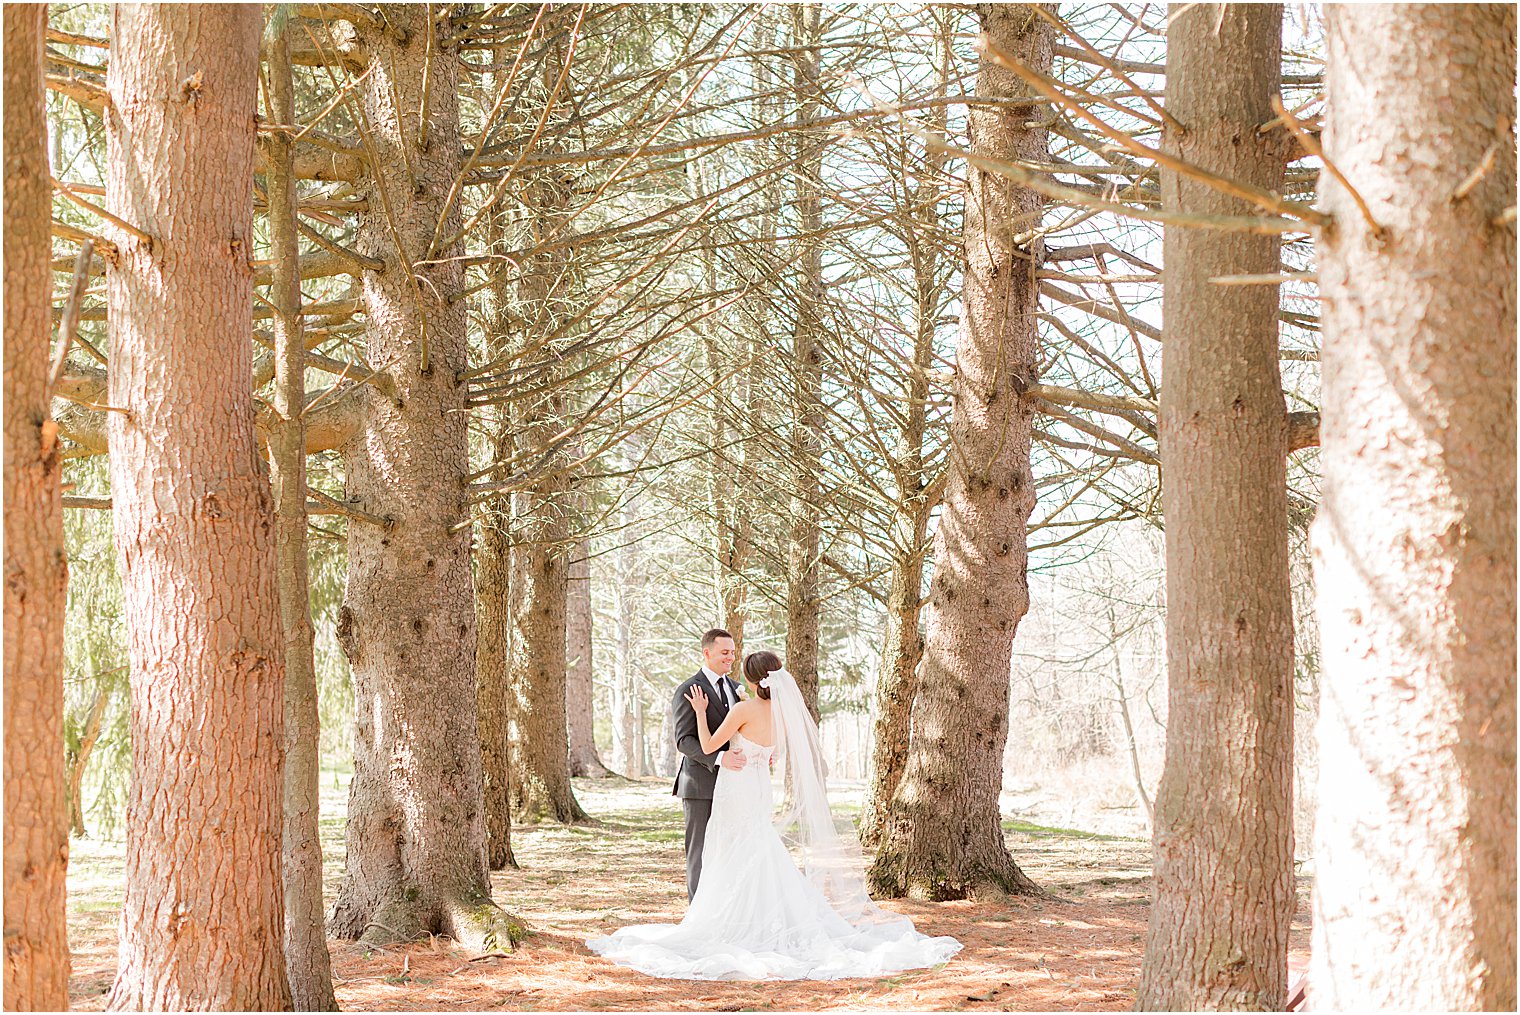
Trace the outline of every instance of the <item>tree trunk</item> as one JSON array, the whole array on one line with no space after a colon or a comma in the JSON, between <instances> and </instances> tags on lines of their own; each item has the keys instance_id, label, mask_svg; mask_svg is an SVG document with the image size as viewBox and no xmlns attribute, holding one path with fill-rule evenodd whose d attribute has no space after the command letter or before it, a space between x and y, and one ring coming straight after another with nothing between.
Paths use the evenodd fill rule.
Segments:
<instances>
[{"instance_id":1,"label":"tree trunk","mask_svg":"<svg viewBox=\"0 0 1520 1015\"><path fill-rule=\"evenodd\" d=\"M710 432L710 457L706 472L708 508L713 528L713 583L716 624L729 632L742 654L747 586L744 573L748 558L747 501L742 491L747 442L737 438L745 432L740 406L745 405L750 370L746 350L730 356L722 340L726 331L716 298L707 300L708 318L702 327L707 376L713 388L707 398ZM720 291L715 232L705 224L702 231L703 284L709 293ZM691 160L686 167L694 201L703 201L710 191L701 160ZM735 363L739 364L737 380L730 380L726 376ZM739 334L732 334L730 340L743 340Z\"/></svg>"},{"instance_id":2,"label":"tree trunk","mask_svg":"<svg viewBox=\"0 0 1520 1015\"><path fill-rule=\"evenodd\" d=\"M761 295L743 316L751 326L737 330L724 328L717 316L709 323L707 337L708 363L714 385L709 499L715 519L715 581L718 624L732 635L742 662L750 604L750 571L756 555L754 506L759 500L750 454L751 441L743 438L757 426L759 397L772 390L759 349L770 347L775 319L772 297L758 278L750 278ZM785 45L778 37L779 12L765 7L755 13L751 44L758 55L751 60L749 112L756 122L769 123L782 117L783 84L771 51ZM759 189L754 251L776 249L777 213L784 202L785 174L773 172ZM719 291L714 234L707 230L704 245L714 248L704 252L705 281L710 291ZM784 139L761 138L754 143L762 161L781 162ZM688 174L696 179L698 195L716 189L712 168L693 163ZM718 336L726 332L734 344L724 348ZM720 383L725 374L732 376L728 384Z\"/></svg>"},{"instance_id":3,"label":"tree trunk","mask_svg":"<svg viewBox=\"0 0 1520 1015\"><path fill-rule=\"evenodd\" d=\"M793 417L790 449L793 469L788 550L785 666L793 673L813 718L819 717L819 596L821 431L823 426L821 324L819 317L823 295L822 258L822 144L805 131L797 134L798 155L811 148L813 152L799 164L795 180L801 250L796 251L798 302L792 352ZM811 47L794 55L793 93L799 122L808 122L817 115L820 26L820 4L810 3L790 7L793 47Z\"/></svg>"},{"instance_id":4,"label":"tree trunk","mask_svg":"<svg viewBox=\"0 0 1520 1015\"><path fill-rule=\"evenodd\" d=\"M1210 280L1226 274L1274 274L1280 265L1279 236L1167 226L1164 238L1166 339L1159 420L1166 536L1168 712L1165 762L1154 805L1154 892L1136 1007L1145 1010L1280 1010L1286 1001L1288 931L1294 905L1292 821L1293 634L1288 572L1286 477L1286 411L1278 368L1277 288L1269 286L1223 287ZM1273 118L1270 101L1279 89L1282 7L1269 3L1170 11L1165 105L1187 134L1166 133L1168 150L1197 166L1268 191L1282 190L1281 133L1259 134L1255 127ZM1193 215L1241 215L1253 212L1245 202L1170 171L1162 171L1162 198L1166 209Z\"/></svg>"},{"instance_id":5,"label":"tree trunk","mask_svg":"<svg viewBox=\"0 0 1520 1015\"><path fill-rule=\"evenodd\" d=\"M89 759L99 739L104 716L112 696L110 685L102 681L98 683L82 728L79 742L76 748L66 752L65 760L70 834L74 837L81 838L87 837L87 829L84 822L82 799L82 783Z\"/></svg>"},{"instance_id":6,"label":"tree trunk","mask_svg":"<svg viewBox=\"0 0 1520 1015\"><path fill-rule=\"evenodd\" d=\"M861 842L869 847L879 845L891 808L892 799L901 780L909 750L911 711L917 688L917 674L924 647L920 626L923 549L927 511L915 521L919 549L913 550L894 544L894 553L902 554L894 562L887 604L887 630L875 699L870 778L859 829Z\"/></svg>"},{"instance_id":7,"label":"tree trunk","mask_svg":"<svg viewBox=\"0 0 1520 1015\"><path fill-rule=\"evenodd\" d=\"M964 295L953 396L949 477L935 540L936 569L930 587L926 647L913 708L908 759L870 876L879 894L946 900L988 893L1040 891L1015 864L1004 843L999 813L1013 635L1028 606L1026 525L1036 499L1030 461L1033 408L1020 394L1036 377L1038 355L1036 278L1041 249L1016 247L1013 235L1039 223L1041 197L985 170L969 167L966 195ZM1047 134L1032 105L974 108L969 117L972 150L1003 160L1041 163L1049 158ZM1048 72L1052 63L1053 29L1026 4L978 4L984 36L1027 66ZM1013 73L984 57L978 68L976 95L1013 98L1029 94Z\"/></svg>"},{"instance_id":8,"label":"tree trunk","mask_svg":"<svg viewBox=\"0 0 1520 1015\"><path fill-rule=\"evenodd\" d=\"M747 442L738 437L745 432L747 399L752 388L747 348L731 358L742 363L736 384L722 383L730 361L718 340L718 325L714 322L705 342L709 378L716 389L711 396L711 458L707 473L709 510L713 520L713 570L716 623L730 633L742 654L747 610L748 579L745 573L751 553L750 499L746 487ZM715 291L718 284L715 270L707 271L708 286Z\"/></svg>"},{"instance_id":9,"label":"tree trunk","mask_svg":"<svg viewBox=\"0 0 1520 1015\"><path fill-rule=\"evenodd\" d=\"M261 9L256 5L135 5L114 7L109 75L107 208L153 240L109 229L120 255L106 276L112 355L108 423L114 534L119 557L131 672L132 786L128 802L126 871L117 977L108 1004L113 1010L286 1010L291 1002L282 945L281 827L284 670L271 497L252 426L252 188Z\"/></svg>"},{"instance_id":10,"label":"tree trunk","mask_svg":"<svg viewBox=\"0 0 1520 1015\"><path fill-rule=\"evenodd\" d=\"M276 517L277 576L285 653L283 874L285 909L285 956L293 1006L300 1011L337 1011L325 927L319 815L320 725L310 605L307 544L304 359L295 178L292 163L292 147L286 134L272 133L265 138L266 190L273 279L271 290L275 360L273 407L277 416L269 436L269 456ZM276 124L297 123L286 19L276 15L266 38L269 117Z\"/></svg>"},{"instance_id":11,"label":"tree trunk","mask_svg":"<svg viewBox=\"0 0 1520 1015\"><path fill-rule=\"evenodd\" d=\"M675 745L674 717L670 707L664 707L661 712L661 724L655 749L650 753L654 756L653 774L667 778L676 777L680 756Z\"/></svg>"},{"instance_id":12,"label":"tree trunk","mask_svg":"<svg viewBox=\"0 0 1520 1015\"><path fill-rule=\"evenodd\" d=\"M930 371L934 364L936 326L945 298L949 275L940 245L923 238L932 235L942 220L941 196L947 152L930 150L923 155L926 167L912 188L909 224L902 235L915 276L914 342L903 421L898 437L898 460L892 464L897 495L892 526L892 569L887 604L886 632L876 690L868 785L859 832L863 845L878 846L907 760L912 708L924 646L921 628L923 572L929 522L933 507L925 461ZM936 16L938 76L935 94L942 97L948 90L954 61L952 13L942 12ZM947 123L944 108L929 112L931 128L943 132Z\"/></svg>"},{"instance_id":13,"label":"tree trunk","mask_svg":"<svg viewBox=\"0 0 1520 1015\"><path fill-rule=\"evenodd\" d=\"M533 376L518 404L518 432L522 447L532 453L535 478L516 498L510 686L513 733L509 771L512 813L519 822L557 821L571 824L589 819L575 798L571 778L567 710L567 612L570 557L570 482L567 453L560 434L569 417L570 398L566 389L563 329L574 270L570 252L562 248L538 254L523 264L518 289L519 319L514 330L525 354L518 363ZM524 245L529 249L562 236L570 222L571 177L553 170L538 173L521 192L526 211ZM554 112L564 84L568 90L574 51L561 34L552 38L539 68L549 115Z\"/></svg>"},{"instance_id":14,"label":"tree trunk","mask_svg":"<svg viewBox=\"0 0 1520 1015\"><path fill-rule=\"evenodd\" d=\"M1511 5L1331 5L1328 26L1326 154L1356 188L1383 234L1376 238L1348 190L1326 179L1324 205L1336 221L1323 237L1320 274L1323 289L1322 420L1323 502L1312 533L1324 667L1318 733L1321 779L1315 833L1316 876L1310 982L1314 1007L1513 1011L1516 959L1515 375L1516 371L1515 10Z\"/></svg>"},{"instance_id":15,"label":"tree trunk","mask_svg":"<svg viewBox=\"0 0 1520 1015\"><path fill-rule=\"evenodd\" d=\"M509 778L512 814L518 822L581 822L589 818L575 798L571 781L566 709L566 661L570 485L565 452L556 449L556 438L567 420L568 398L563 389L560 357L554 338L561 316L556 309L566 296L562 288L567 273L563 252L548 252L525 264L519 301L527 314L520 327L525 348L539 346L534 385L549 385L548 390L522 400L519 433L522 444L536 453L535 467L544 474L516 498L519 507L514 548L518 564L513 597L510 677L514 731ZM530 247L560 233L566 220L566 194L561 179L546 172L529 190L535 232L526 239ZM545 67L557 73L560 63L550 60Z\"/></svg>"},{"instance_id":16,"label":"tree trunk","mask_svg":"<svg viewBox=\"0 0 1520 1015\"><path fill-rule=\"evenodd\" d=\"M1131 773L1137 797L1145 812L1148 826L1154 831L1155 825L1155 810L1153 802L1146 789L1138 742L1128 703L1128 695L1124 679L1122 654L1115 652L1116 675L1114 681L1116 697L1122 727L1125 733L1127 753L1130 761Z\"/></svg>"},{"instance_id":17,"label":"tree trunk","mask_svg":"<svg viewBox=\"0 0 1520 1015\"><path fill-rule=\"evenodd\" d=\"M512 518L510 497L503 493L486 501L480 508L475 563L477 622L478 626L476 695L482 764L488 866L492 870L518 866L511 848L510 759L511 704L509 690L511 635ZM510 354L511 343L506 274L501 272L489 288L491 302L485 311L489 324L486 330L486 356L492 363ZM486 445L491 463L509 462L514 444L510 401L488 408ZM487 247L493 252L503 248L502 214L492 212L486 219Z\"/></svg>"},{"instance_id":18,"label":"tree trunk","mask_svg":"<svg viewBox=\"0 0 1520 1015\"><path fill-rule=\"evenodd\" d=\"M65 882L68 852L63 741L64 616L67 569L63 538L58 430L48 411L51 270L51 214L43 58L47 9L45 5L7 5L4 10L4 516L5 540L4 645L4 931L5 943L4 996L7 1009L66 1009L70 956L66 935Z\"/></svg>"},{"instance_id":19,"label":"tree trunk","mask_svg":"<svg viewBox=\"0 0 1520 1015\"><path fill-rule=\"evenodd\" d=\"M481 511L479 544L476 554L476 602L479 637L476 657L478 674L477 695L485 806L488 866L492 870L518 866L510 845L511 820L508 737L511 723L508 684L510 652L510 589L511 561L509 500L503 496L486 504ZM497 409L504 415L508 407L502 406Z\"/></svg>"},{"instance_id":20,"label":"tree trunk","mask_svg":"<svg viewBox=\"0 0 1520 1015\"><path fill-rule=\"evenodd\" d=\"M442 932L473 948L507 948L521 926L490 902L475 671L476 631L469 550L466 386L457 378L467 365L466 305L458 245L428 253L436 231L448 236L458 228L458 203L446 209L444 200L461 167L457 96L459 61L452 25L418 4L388 8L385 29L361 30L369 64L354 107L364 123L370 175L362 188L370 210L359 219L357 247L386 265L362 276L368 363L382 371L388 392L365 385L365 419L345 450L348 494L364 511L392 521L386 526L356 521L349 525L349 577L337 633L353 668L355 695L355 773L350 792L346 873L332 914L333 933L383 942Z\"/></svg>"},{"instance_id":21,"label":"tree trunk","mask_svg":"<svg viewBox=\"0 0 1520 1015\"><path fill-rule=\"evenodd\" d=\"M637 606L643 595L644 581L638 548L631 531L625 528L624 544L619 550L619 580L617 590L617 611L616 659L611 698L611 715L613 726L612 762L613 769L629 779L646 775L643 762L642 707L639 697L636 628L638 616Z\"/></svg>"},{"instance_id":22,"label":"tree trunk","mask_svg":"<svg viewBox=\"0 0 1520 1015\"><path fill-rule=\"evenodd\" d=\"M571 775L577 777L605 778L611 774L600 761L594 741L594 687L592 657L593 616L589 562L590 540L583 535L574 545L569 566L567 597L567 718Z\"/></svg>"},{"instance_id":23,"label":"tree trunk","mask_svg":"<svg viewBox=\"0 0 1520 1015\"><path fill-rule=\"evenodd\" d=\"M568 486L561 475L544 481L521 498L527 509L518 518L522 541L514 549L522 564L515 576L523 586L513 594L511 667L512 705L515 738L509 775L512 813L517 821L531 823L547 819L570 824L588 819L575 798L570 778L566 709L566 606L568 579L567 529L564 500Z\"/></svg>"}]
</instances>

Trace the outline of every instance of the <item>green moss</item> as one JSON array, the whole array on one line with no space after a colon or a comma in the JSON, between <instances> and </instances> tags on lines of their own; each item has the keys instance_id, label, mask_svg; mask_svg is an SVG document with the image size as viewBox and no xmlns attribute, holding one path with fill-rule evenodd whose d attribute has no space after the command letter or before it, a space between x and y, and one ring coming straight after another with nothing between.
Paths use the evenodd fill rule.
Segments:
<instances>
[{"instance_id":1,"label":"green moss","mask_svg":"<svg viewBox=\"0 0 1520 1015\"><path fill-rule=\"evenodd\" d=\"M475 902L466 909L467 918L483 931L482 943L486 950L512 951L532 933L522 920L488 900L481 902Z\"/></svg>"}]
</instances>

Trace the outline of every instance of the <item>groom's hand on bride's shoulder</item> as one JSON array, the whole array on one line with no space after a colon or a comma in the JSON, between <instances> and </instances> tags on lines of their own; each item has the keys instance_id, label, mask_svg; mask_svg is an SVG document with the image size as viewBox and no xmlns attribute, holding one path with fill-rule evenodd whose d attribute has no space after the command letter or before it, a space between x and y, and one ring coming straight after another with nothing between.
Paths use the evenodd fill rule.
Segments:
<instances>
[{"instance_id":1,"label":"groom's hand on bride's shoulder","mask_svg":"<svg viewBox=\"0 0 1520 1015\"><path fill-rule=\"evenodd\" d=\"M731 748L724 752L721 761L721 766L734 771L742 770L748 761L741 750L736 748Z\"/></svg>"}]
</instances>

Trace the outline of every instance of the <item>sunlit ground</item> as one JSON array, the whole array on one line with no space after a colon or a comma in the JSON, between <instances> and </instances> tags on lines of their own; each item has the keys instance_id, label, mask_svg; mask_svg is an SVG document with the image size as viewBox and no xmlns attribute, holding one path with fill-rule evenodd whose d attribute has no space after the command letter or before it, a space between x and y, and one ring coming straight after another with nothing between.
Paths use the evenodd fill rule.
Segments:
<instances>
[{"instance_id":1,"label":"sunlit ground","mask_svg":"<svg viewBox=\"0 0 1520 1015\"><path fill-rule=\"evenodd\" d=\"M1025 871L1055 897L1048 900L887 904L911 917L924 933L957 936L966 948L946 966L878 980L759 984L656 980L611 965L584 948L583 940L633 922L677 922L684 911L681 812L666 780L576 780L577 795L598 824L577 828L517 826L512 841L521 869L493 874L495 899L529 923L533 934L510 956L478 956L440 938L390 950L331 940L339 1002L348 1010L809 1010L820 1009L1123 1010L1132 1006L1148 907L1150 844L1142 839L1093 835L1034 823L1015 813L1005 815L1006 840ZM114 973L124 845L118 840L75 840L70 869L70 933L74 956L73 1007L101 1010ZM323 838L328 902L335 893L342 870L347 774L323 773ZM1307 878L1300 877L1300 909L1292 935L1299 962L1307 948ZM838 810L858 810L862 788L858 783L835 786Z\"/></svg>"}]
</instances>

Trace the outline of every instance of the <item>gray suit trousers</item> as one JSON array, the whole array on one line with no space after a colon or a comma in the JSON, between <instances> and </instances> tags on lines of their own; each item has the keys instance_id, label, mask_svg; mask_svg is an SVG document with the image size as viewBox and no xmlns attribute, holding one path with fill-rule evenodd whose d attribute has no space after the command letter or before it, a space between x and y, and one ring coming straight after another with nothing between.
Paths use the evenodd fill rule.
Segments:
<instances>
[{"instance_id":1,"label":"gray suit trousers","mask_svg":"<svg viewBox=\"0 0 1520 1015\"><path fill-rule=\"evenodd\" d=\"M682 798L685 821L686 884L689 903L695 895L701 874L702 859L706 828L711 814L713 803L711 799Z\"/></svg>"}]
</instances>

